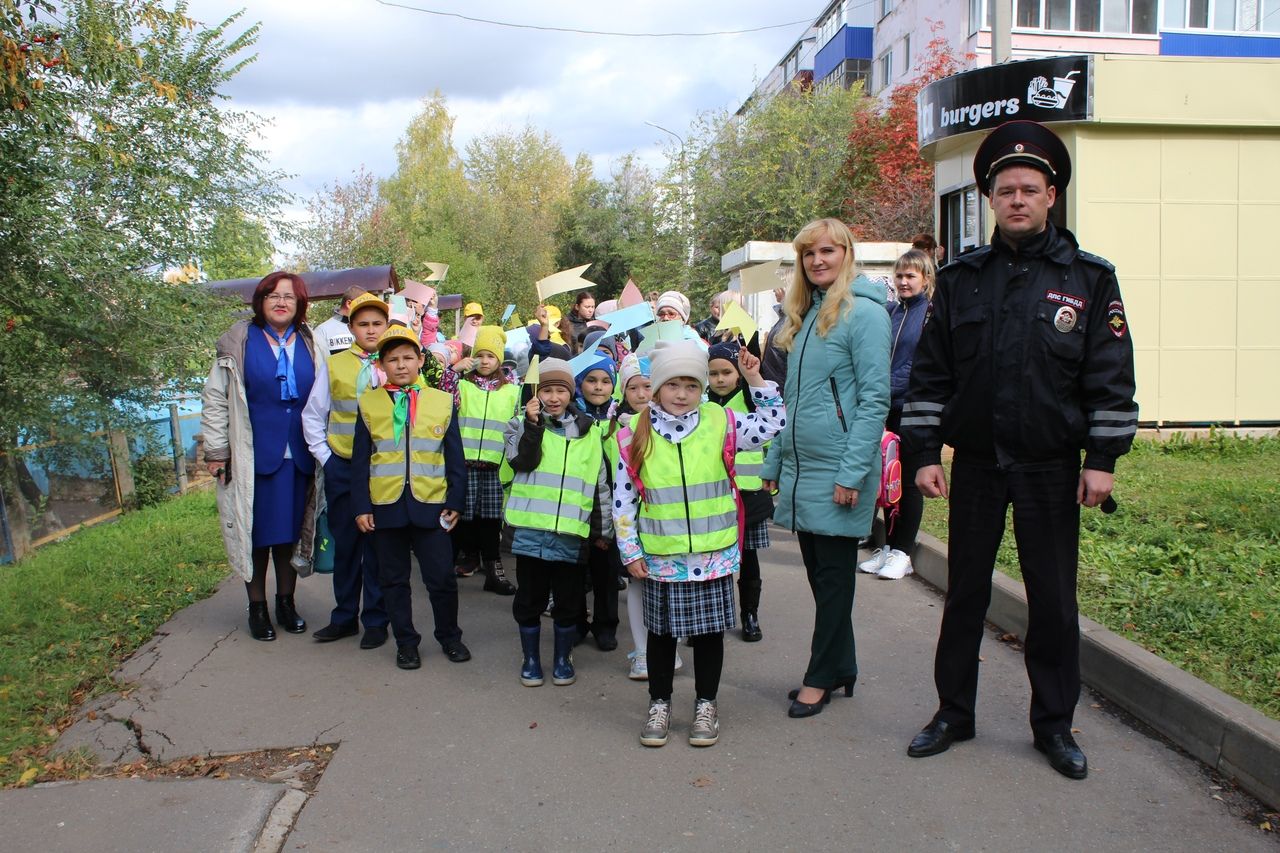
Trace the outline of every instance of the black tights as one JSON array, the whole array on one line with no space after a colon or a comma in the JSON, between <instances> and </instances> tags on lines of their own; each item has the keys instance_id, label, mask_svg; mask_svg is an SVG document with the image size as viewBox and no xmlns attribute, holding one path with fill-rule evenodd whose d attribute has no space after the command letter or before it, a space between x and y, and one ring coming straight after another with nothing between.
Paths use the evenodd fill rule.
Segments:
<instances>
[{"instance_id":1,"label":"black tights","mask_svg":"<svg viewBox=\"0 0 1280 853\"><path fill-rule=\"evenodd\" d=\"M459 520L457 534L454 538L455 553L467 552L478 560L489 562L500 559L501 519L476 518L469 521Z\"/></svg>"},{"instance_id":2,"label":"black tights","mask_svg":"<svg viewBox=\"0 0 1280 853\"><path fill-rule=\"evenodd\" d=\"M723 666L724 654L723 631L695 636L690 641L693 651L696 699L716 700ZM651 700L670 700L673 690L674 668L678 639L674 637L656 634L649 631L647 653L649 678L648 685Z\"/></svg>"},{"instance_id":3,"label":"black tights","mask_svg":"<svg viewBox=\"0 0 1280 853\"><path fill-rule=\"evenodd\" d=\"M254 548L252 552L253 578L246 583L249 602L266 602L266 577L268 560L274 563L276 579L276 595L294 595L298 575L291 563L294 547L293 543Z\"/></svg>"}]
</instances>

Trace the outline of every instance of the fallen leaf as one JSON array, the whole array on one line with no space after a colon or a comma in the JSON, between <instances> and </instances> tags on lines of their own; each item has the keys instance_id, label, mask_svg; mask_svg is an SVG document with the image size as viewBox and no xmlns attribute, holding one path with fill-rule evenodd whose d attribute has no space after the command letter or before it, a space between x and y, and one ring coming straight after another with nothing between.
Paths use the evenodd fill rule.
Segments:
<instances>
[{"instance_id":1,"label":"fallen leaf","mask_svg":"<svg viewBox=\"0 0 1280 853\"><path fill-rule=\"evenodd\" d=\"M1273 828L1271 822L1265 820L1259 824L1259 829L1270 832Z\"/></svg>"},{"instance_id":2,"label":"fallen leaf","mask_svg":"<svg viewBox=\"0 0 1280 853\"><path fill-rule=\"evenodd\" d=\"M1079 734L1083 731L1081 729L1072 727L1070 731L1071 731L1072 734Z\"/></svg>"},{"instance_id":3,"label":"fallen leaf","mask_svg":"<svg viewBox=\"0 0 1280 853\"><path fill-rule=\"evenodd\" d=\"M1018 639L1016 635L1012 633L1004 633L999 636L999 641L1004 642L1013 642Z\"/></svg>"},{"instance_id":4,"label":"fallen leaf","mask_svg":"<svg viewBox=\"0 0 1280 853\"><path fill-rule=\"evenodd\" d=\"M707 776L703 775L696 778L691 782L691 786L701 788L710 786L714 784L714 780Z\"/></svg>"},{"instance_id":5,"label":"fallen leaf","mask_svg":"<svg viewBox=\"0 0 1280 853\"><path fill-rule=\"evenodd\" d=\"M531 722L529 725L529 729L536 729L538 725L539 724L535 721L536 722Z\"/></svg>"},{"instance_id":6,"label":"fallen leaf","mask_svg":"<svg viewBox=\"0 0 1280 853\"><path fill-rule=\"evenodd\" d=\"M95 711L89 711L86 716L88 720L93 721L97 720L98 716Z\"/></svg>"},{"instance_id":7,"label":"fallen leaf","mask_svg":"<svg viewBox=\"0 0 1280 853\"><path fill-rule=\"evenodd\" d=\"M1091 703L1090 707L1094 709L1099 709L1102 707L1100 703Z\"/></svg>"},{"instance_id":8,"label":"fallen leaf","mask_svg":"<svg viewBox=\"0 0 1280 853\"><path fill-rule=\"evenodd\" d=\"M19 778L19 784L26 785L36 778L39 772L38 767L30 767L24 771Z\"/></svg>"}]
</instances>

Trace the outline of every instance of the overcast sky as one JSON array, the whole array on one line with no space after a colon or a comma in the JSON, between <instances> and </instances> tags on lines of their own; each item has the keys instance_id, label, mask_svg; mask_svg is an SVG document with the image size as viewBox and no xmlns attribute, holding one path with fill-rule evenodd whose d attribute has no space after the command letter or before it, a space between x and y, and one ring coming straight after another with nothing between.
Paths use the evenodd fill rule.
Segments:
<instances>
[{"instance_id":1,"label":"overcast sky","mask_svg":"<svg viewBox=\"0 0 1280 853\"><path fill-rule=\"evenodd\" d=\"M644 123L653 122L682 135L700 111L736 108L804 32L805 23L755 33L697 38L623 38L505 28L430 15L364 0L190 0L189 15L211 26L243 7L245 13L233 31L261 22L256 59L226 89L235 107L254 111L270 120L264 143L272 166L296 176L287 186L303 202L328 183L347 180L361 164L377 176L388 176L395 168L394 146L425 96L439 88L457 120L455 142L460 152L473 137L530 123L553 134L571 161L581 151L592 157L598 175L607 175L611 161L633 150L655 164L671 138ZM510 22L598 30L648 32L736 30L794 21L819 13L823 2L789 4L759 0L643 0L627 3L604 0L558 0L534 3L505 0L406 0L404 4Z\"/></svg>"}]
</instances>

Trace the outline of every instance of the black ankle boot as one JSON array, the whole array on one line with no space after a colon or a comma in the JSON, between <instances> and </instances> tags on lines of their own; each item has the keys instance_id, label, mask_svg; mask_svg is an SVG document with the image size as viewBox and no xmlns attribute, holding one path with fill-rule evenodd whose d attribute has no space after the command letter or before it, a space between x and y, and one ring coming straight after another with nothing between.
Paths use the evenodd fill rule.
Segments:
<instances>
[{"instance_id":1,"label":"black ankle boot","mask_svg":"<svg viewBox=\"0 0 1280 853\"><path fill-rule=\"evenodd\" d=\"M293 595L276 595L276 620L282 629L290 633L303 633L306 629L306 623L296 610Z\"/></svg>"},{"instance_id":2,"label":"black ankle boot","mask_svg":"<svg viewBox=\"0 0 1280 853\"><path fill-rule=\"evenodd\" d=\"M250 635L253 639L263 641L272 641L277 638L269 616L268 606L265 601L259 602L249 601L248 619Z\"/></svg>"}]
</instances>

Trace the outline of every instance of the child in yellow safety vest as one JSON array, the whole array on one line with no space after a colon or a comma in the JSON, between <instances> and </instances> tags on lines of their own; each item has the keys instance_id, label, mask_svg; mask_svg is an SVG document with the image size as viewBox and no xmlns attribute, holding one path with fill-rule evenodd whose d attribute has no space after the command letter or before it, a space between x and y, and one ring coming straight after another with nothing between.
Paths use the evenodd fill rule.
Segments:
<instances>
[{"instance_id":1,"label":"child in yellow safety vest","mask_svg":"<svg viewBox=\"0 0 1280 853\"><path fill-rule=\"evenodd\" d=\"M606 550L588 548L587 572L591 589L591 607L587 608L587 592L584 585L578 620L578 642L584 641L589 634L594 634L597 647L603 652L617 649L616 633L618 624L618 586L621 567L614 544L611 540ZM602 439L606 436L616 404L613 400L616 367L609 353L593 349L588 354L578 356L579 367L575 379L577 390L575 405L599 424Z\"/></svg>"},{"instance_id":2,"label":"child in yellow safety vest","mask_svg":"<svg viewBox=\"0 0 1280 853\"><path fill-rule=\"evenodd\" d=\"M410 551L417 557L435 620L435 636L449 660L463 663L471 658L458 625L458 591L447 534L456 523L465 498L466 478L460 433L452 399L447 393L425 386L420 376L424 356L416 333L403 325L392 325L378 341L379 362L387 377L384 386L366 391L359 399L352 458L352 502L360 532L372 535L378 559L380 585L397 646L396 665L405 670L420 667L420 637L412 622Z\"/></svg>"},{"instance_id":3,"label":"child in yellow safety vest","mask_svg":"<svg viewBox=\"0 0 1280 853\"><path fill-rule=\"evenodd\" d=\"M467 497L461 520L453 533L456 573L461 577L469 577L481 563L486 577L483 590L513 596L515 588L506 577L499 550L504 496L499 470L502 460L506 425L519 411L520 385L503 368L506 335L499 326L481 326L477 331L471 356L463 359L443 374L441 389L452 392L457 405L467 474Z\"/></svg>"},{"instance_id":4,"label":"child in yellow safety vest","mask_svg":"<svg viewBox=\"0 0 1280 853\"><path fill-rule=\"evenodd\" d=\"M785 424L785 410L776 386L759 377L759 360L742 349L737 363L749 386L756 411L741 415L701 399L707 382L708 354L696 341L658 342L651 359L652 402L632 420L629 440L615 471L613 514L620 554L630 576L644 580L644 618L648 633L649 712L639 740L646 746L660 747L667 742L677 637L688 637L694 650L696 701L688 742L694 746L713 746L719 734L717 695L724 654L723 632L735 626L733 576L740 567L740 506L732 476L734 450L762 448Z\"/></svg>"},{"instance_id":5,"label":"child in yellow safety vest","mask_svg":"<svg viewBox=\"0 0 1280 853\"><path fill-rule=\"evenodd\" d=\"M600 425L573 405L574 376L568 362L553 357L540 363L537 391L520 415L508 424L505 436L505 455L515 475L505 512L506 522L515 529L511 552L516 555L517 588L512 612L519 626L523 655L520 678L526 687L543 684L540 650L540 619L552 592L555 600L551 610L555 635L552 683L565 686L577 680L572 658L589 548L606 551L613 534L608 504L610 494Z\"/></svg>"},{"instance_id":6,"label":"child in yellow safety vest","mask_svg":"<svg viewBox=\"0 0 1280 853\"><path fill-rule=\"evenodd\" d=\"M765 459L765 447L753 448L739 447L735 456L735 481L741 496L745 524L742 547L741 566L738 581L739 606L744 642L755 642L763 639L758 614L762 585L758 550L770 546L768 528L774 507L770 493L764 490L760 474ZM739 341L726 341L710 345L709 353L707 401L720 405L740 414L755 412L755 402L738 367Z\"/></svg>"}]
</instances>

